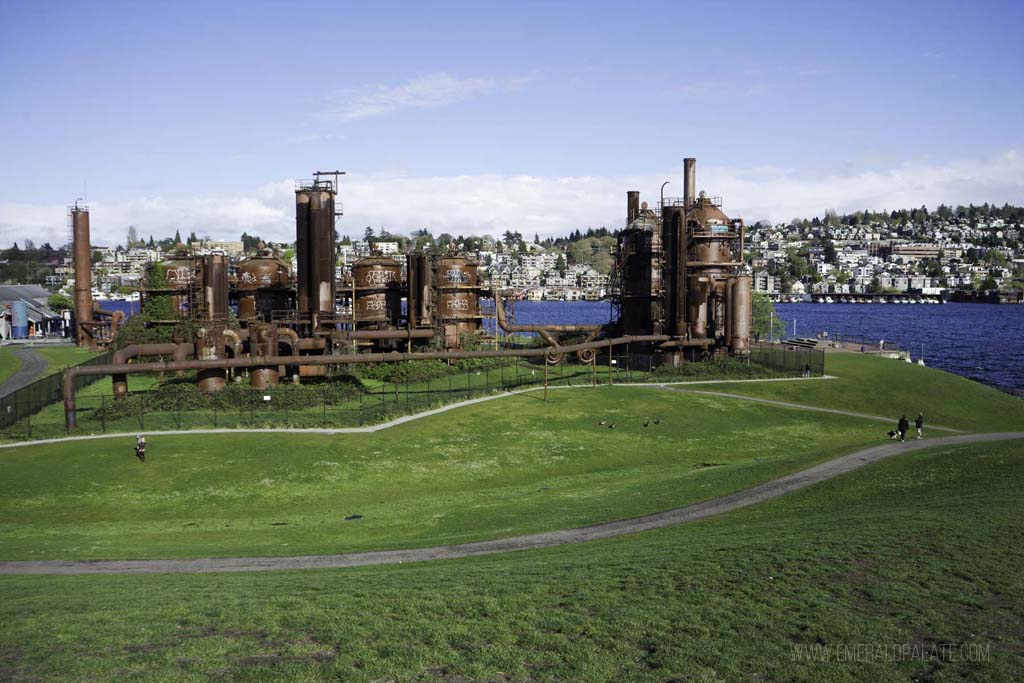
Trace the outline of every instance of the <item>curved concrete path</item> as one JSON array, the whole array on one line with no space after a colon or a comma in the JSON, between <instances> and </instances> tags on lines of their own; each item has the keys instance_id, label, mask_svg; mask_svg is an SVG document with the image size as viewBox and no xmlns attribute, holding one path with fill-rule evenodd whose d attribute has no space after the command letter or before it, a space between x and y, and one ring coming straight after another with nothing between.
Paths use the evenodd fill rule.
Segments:
<instances>
[{"instance_id":1,"label":"curved concrete path","mask_svg":"<svg viewBox=\"0 0 1024 683\"><path fill-rule=\"evenodd\" d=\"M149 436L248 433L312 433L329 434L372 433L385 430L403 424L471 405L527 393L544 391L544 386L514 390L453 403L418 413L402 416L383 423L361 427L313 428L224 428L156 431L138 430ZM670 383L620 383L611 387L636 387L699 394L763 403L789 408L815 412L822 412L872 420L892 424L893 419L888 417L761 398L723 392L684 389L683 385L791 381L815 381L835 379L832 375L810 378L780 378L741 380L706 380ZM127 437L136 435L135 431L127 432L82 435L0 444L0 450L26 446ZM591 389L591 385L548 386L548 390ZM926 429L956 433L964 433L960 430L929 424ZM603 387L610 385L597 385Z\"/></svg>"},{"instance_id":2,"label":"curved concrete path","mask_svg":"<svg viewBox=\"0 0 1024 683\"><path fill-rule=\"evenodd\" d=\"M11 353L20 359L21 365L19 369L0 385L0 399L20 389L41 377L48 365L47 361L35 353L31 348L21 347Z\"/></svg>"},{"instance_id":3,"label":"curved concrete path","mask_svg":"<svg viewBox=\"0 0 1024 683\"><path fill-rule=\"evenodd\" d=\"M683 507L640 517L589 526L486 541L413 549L338 554L283 557L214 558L174 560L23 561L0 561L0 574L115 574L240 572L349 567L460 558L522 550L544 548L595 540L656 529L697 520L769 500L851 471L894 455L925 448L1024 438L1024 431L951 436L903 443L890 442L852 453L795 473L731 494Z\"/></svg>"}]
</instances>

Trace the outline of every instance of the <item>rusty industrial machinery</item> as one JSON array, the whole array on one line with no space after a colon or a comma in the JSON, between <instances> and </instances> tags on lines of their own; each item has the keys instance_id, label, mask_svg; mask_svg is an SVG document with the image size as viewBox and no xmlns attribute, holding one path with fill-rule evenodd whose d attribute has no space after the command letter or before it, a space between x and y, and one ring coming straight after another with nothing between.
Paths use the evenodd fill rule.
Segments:
<instances>
[{"instance_id":1,"label":"rusty industrial machinery","mask_svg":"<svg viewBox=\"0 0 1024 683\"><path fill-rule=\"evenodd\" d=\"M144 289L143 296L171 296L173 319L148 324L176 324L173 344L131 345L115 353L113 364L80 371L84 374L112 374L115 399L127 396L127 375L141 372L196 371L199 390L216 393L231 381L247 381L257 389L329 373L332 366L365 362L539 355L556 364L572 353L583 363L594 363L598 351L624 342L641 345L674 363L710 356L748 356L751 321L751 282L743 263L744 223L723 213L721 200L696 191L695 159L684 160L683 198L665 199L653 210L635 189L627 192L626 225L619 235L616 267L618 319L606 325L518 324L505 311L502 292L481 281L477 262L465 253L408 253L403 262L378 252L362 257L340 279L336 271L335 220L341 213L337 199L340 171L320 172L296 185L296 272L264 246L235 265L223 254L199 254L182 248L163 263L167 287ZM76 336L80 344L94 345L96 325L90 295L88 209L73 208L76 265ZM467 350L486 337L483 300L493 296L496 326L508 334L535 334L544 342L541 348ZM69 429L74 426L74 383L65 394Z\"/></svg>"},{"instance_id":2,"label":"rusty industrial machinery","mask_svg":"<svg viewBox=\"0 0 1024 683\"><path fill-rule=\"evenodd\" d=\"M745 233L743 221L730 219L721 209L721 199L696 192L696 159L689 158L684 161L683 198L662 200L660 214L639 203L639 192L627 192L627 227L619 235L617 268L620 294L620 321L623 334L668 334L673 338L660 348L688 351L690 357L706 354L748 356L751 321L751 280L746 271L743 256Z\"/></svg>"}]
</instances>

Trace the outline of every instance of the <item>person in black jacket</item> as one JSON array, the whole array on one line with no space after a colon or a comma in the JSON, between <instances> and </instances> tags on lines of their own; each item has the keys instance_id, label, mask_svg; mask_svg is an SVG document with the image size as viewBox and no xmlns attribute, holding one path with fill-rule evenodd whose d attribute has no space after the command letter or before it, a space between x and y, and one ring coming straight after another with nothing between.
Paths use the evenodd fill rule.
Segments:
<instances>
[{"instance_id":1,"label":"person in black jacket","mask_svg":"<svg viewBox=\"0 0 1024 683\"><path fill-rule=\"evenodd\" d=\"M917 432L917 439L922 439L923 437L922 431L923 427L923 415L924 414L920 413L915 420L915 425Z\"/></svg>"},{"instance_id":2,"label":"person in black jacket","mask_svg":"<svg viewBox=\"0 0 1024 683\"><path fill-rule=\"evenodd\" d=\"M898 429L900 436L900 441L901 443L905 441L905 435L909 428L909 423L906 415L902 415L898 423Z\"/></svg>"}]
</instances>

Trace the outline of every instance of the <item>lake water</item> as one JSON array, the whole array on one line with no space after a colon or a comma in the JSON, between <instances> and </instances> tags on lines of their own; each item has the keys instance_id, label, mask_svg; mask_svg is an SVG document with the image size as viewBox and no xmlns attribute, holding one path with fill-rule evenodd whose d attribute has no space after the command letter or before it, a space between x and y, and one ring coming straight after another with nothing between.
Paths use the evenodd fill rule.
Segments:
<instances>
[{"instance_id":1,"label":"lake water","mask_svg":"<svg viewBox=\"0 0 1024 683\"><path fill-rule=\"evenodd\" d=\"M776 304L776 313L786 324L786 335L792 336L796 324L796 336L811 337L825 330L832 336L841 334L894 343L909 351L916 361L923 354L927 365L996 386L1024 390L1024 355L1019 352L1024 326L1024 305L966 304L949 303L942 305L903 304ZM609 319L609 304L600 302L523 301L514 303L516 323L573 323L588 324L607 323Z\"/></svg>"},{"instance_id":2,"label":"lake water","mask_svg":"<svg viewBox=\"0 0 1024 683\"><path fill-rule=\"evenodd\" d=\"M894 343L909 351L915 360L923 354L927 365L996 386L1024 390L1024 354L1020 353L1021 338L1024 333L1024 305L966 304L948 303L943 305L904 304L776 304L777 315L786 323L786 336L796 336L813 338L817 332L827 331L831 337L840 334ZM601 324L609 322L611 310L607 302L520 301L513 305L516 323L554 323ZM103 308L128 310L129 302L103 302Z\"/></svg>"}]
</instances>

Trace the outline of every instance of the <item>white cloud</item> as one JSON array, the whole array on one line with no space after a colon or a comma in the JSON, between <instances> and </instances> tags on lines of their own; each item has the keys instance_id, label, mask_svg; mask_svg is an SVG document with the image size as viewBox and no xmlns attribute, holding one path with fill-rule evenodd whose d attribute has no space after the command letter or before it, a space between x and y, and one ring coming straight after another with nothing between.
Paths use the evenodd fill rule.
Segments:
<instances>
[{"instance_id":1,"label":"white cloud","mask_svg":"<svg viewBox=\"0 0 1024 683\"><path fill-rule=\"evenodd\" d=\"M640 189L646 202L656 203L658 190L665 179L672 179L667 195L681 193L681 167L631 176L590 176L556 177L525 175L480 174L445 177L412 177L389 173L344 176L340 198L347 212L337 225L343 234L360 235L367 224L400 233L424 227L436 232L498 234L510 228L526 234L555 235L590 226L621 227L627 189ZM780 221L823 214L825 208L847 211L991 202L1024 204L1024 157L1014 150L990 157L947 161L891 164L887 167L849 166L833 172L812 174L776 167L735 168L698 164L697 187L724 198L726 213L752 221L765 218ZM282 180L261 186L243 196L153 197L122 201L91 201L93 238L96 245L123 242L128 224L136 225L141 235L168 236L176 230L236 240L243 231L273 240L294 240L294 180ZM0 203L0 247L26 238L58 245L67 239L66 206Z\"/></svg>"},{"instance_id":2,"label":"white cloud","mask_svg":"<svg viewBox=\"0 0 1024 683\"><path fill-rule=\"evenodd\" d=\"M398 86L375 85L349 91L343 94L341 105L323 114L325 118L348 121L389 113L401 109L438 107L467 99L497 89L509 89L518 87L530 81L533 77L523 77L508 79L498 79L487 77L456 78L446 73L437 73L414 78Z\"/></svg>"}]
</instances>

